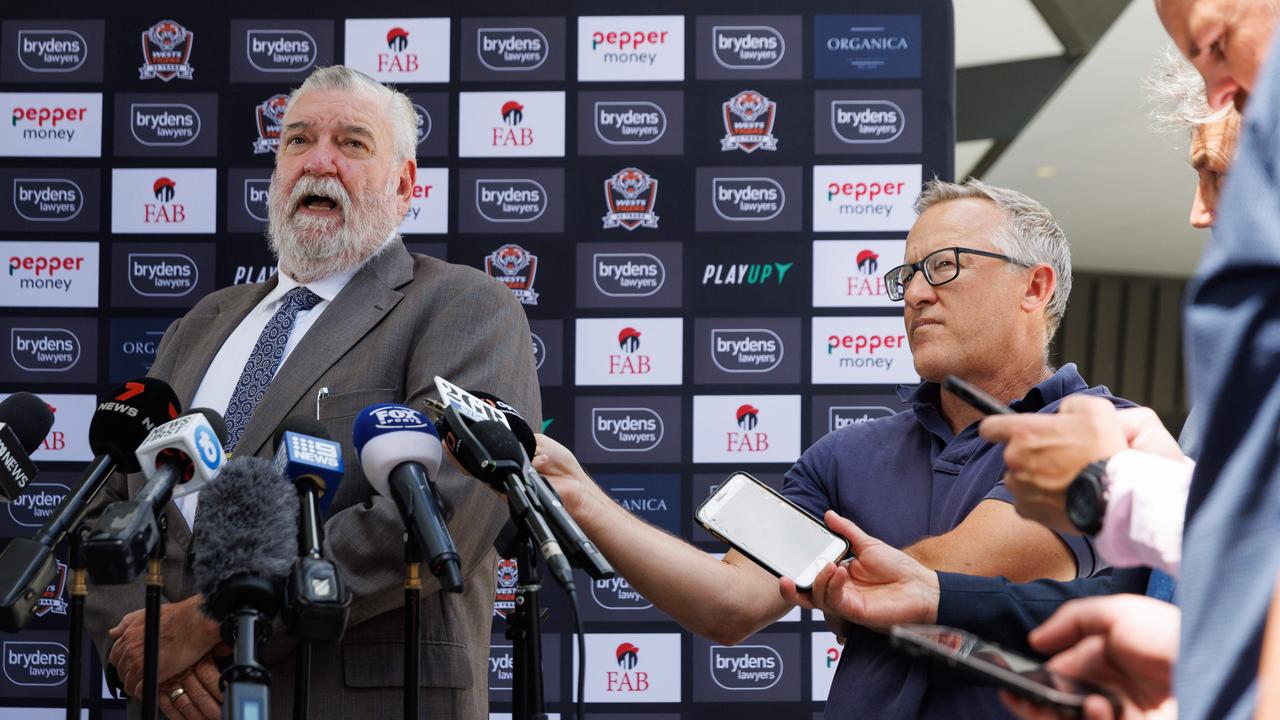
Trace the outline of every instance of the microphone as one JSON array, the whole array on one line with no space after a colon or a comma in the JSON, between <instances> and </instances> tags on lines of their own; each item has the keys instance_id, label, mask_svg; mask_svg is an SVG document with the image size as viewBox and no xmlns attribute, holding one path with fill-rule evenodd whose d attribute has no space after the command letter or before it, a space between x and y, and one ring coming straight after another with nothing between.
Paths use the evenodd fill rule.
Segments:
<instances>
[{"instance_id":1,"label":"microphone","mask_svg":"<svg viewBox=\"0 0 1280 720\"><path fill-rule=\"evenodd\" d=\"M571 593L575 587L571 566L556 537L547 523L536 498L525 485L521 470L522 463L527 460L523 449L513 433L499 421L493 420L480 421L468 427L456 407L447 407L441 419L450 425L450 450L467 473L506 494L514 518L521 522L542 553L552 574Z\"/></svg>"},{"instance_id":2,"label":"microphone","mask_svg":"<svg viewBox=\"0 0 1280 720\"><path fill-rule=\"evenodd\" d=\"M440 581L443 589L450 592L462 592L462 579L459 556L447 526L436 486L430 475L438 471L442 455L441 443L434 426L421 414L404 405L394 404L379 404L366 407L357 417L353 430L353 437L361 465L368 480L379 494L392 497L400 511L403 520L425 555L431 571Z\"/></svg>"},{"instance_id":3,"label":"microphone","mask_svg":"<svg viewBox=\"0 0 1280 720\"><path fill-rule=\"evenodd\" d=\"M294 485L300 501L298 551L288 583L285 596L286 618L296 637L303 642L339 642L344 634L351 598L342 585L340 574L332 562L323 558L323 515L330 505L344 473L341 445L331 440L323 424L310 416L296 415L286 419L275 432L275 468Z\"/></svg>"},{"instance_id":4,"label":"microphone","mask_svg":"<svg viewBox=\"0 0 1280 720\"><path fill-rule=\"evenodd\" d=\"M482 391L471 391L472 395L503 413L510 431L523 449L525 454L521 461L521 474L553 531L560 540L575 565L584 569L593 579L604 579L613 577L615 573L610 564L565 508L559 494L534 469L528 459L536 453L536 441L533 430L514 407L492 394ZM518 460L514 455L508 455L509 459Z\"/></svg>"},{"instance_id":5,"label":"microphone","mask_svg":"<svg viewBox=\"0 0 1280 720\"><path fill-rule=\"evenodd\" d=\"M220 415L212 410L200 407L154 429L138 448L136 456L147 481L134 498L113 503L106 508L82 545L85 563L91 579L95 584L110 585L130 583L142 573L160 536L157 518L167 503L176 495L183 495L198 491L216 477L224 462L223 444L226 437L225 425Z\"/></svg>"},{"instance_id":6,"label":"microphone","mask_svg":"<svg viewBox=\"0 0 1280 720\"><path fill-rule=\"evenodd\" d=\"M192 572L196 586L202 594L204 614L220 623L223 641L234 646L233 663L222 673L226 686L222 713L227 717L267 717L269 676L257 658L257 645L269 638L272 620L280 607L281 590L298 554L295 535L299 507L289 482L265 459L247 456L228 460L215 481L202 491L194 523Z\"/></svg>"},{"instance_id":7,"label":"microphone","mask_svg":"<svg viewBox=\"0 0 1280 720\"><path fill-rule=\"evenodd\" d=\"M54 422L54 416L48 405L37 396L27 392L17 392L0 402L0 500L10 501L20 495L38 472L38 468L29 458L34 453L46 437Z\"/></svg>"},{"instance_id":8,"label":"microphone","mask_svg":"<svg viewBox=\"0 0 1280 720\"><path fill-rule=\"evenodd\" d=\"M87 510L114 471L137 472L139 468L135 452L150 432L178 415L179 402L173 390L163 381L149 378L130 380L114 390L97 406L89 428L90 446L96 457L85 471L74 491L62 501L55 512L32 538L14 538L0 553L0 631L16 632L30 622L39 596L56 577L57 571L53 550L83 519Z\"/></svg>"}]
</instances>

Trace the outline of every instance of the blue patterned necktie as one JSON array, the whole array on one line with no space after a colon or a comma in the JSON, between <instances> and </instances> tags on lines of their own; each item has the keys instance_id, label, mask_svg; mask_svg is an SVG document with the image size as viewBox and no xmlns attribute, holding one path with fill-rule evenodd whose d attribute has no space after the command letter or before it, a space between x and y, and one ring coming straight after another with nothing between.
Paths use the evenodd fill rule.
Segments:
<instances>
[{"instance_id":1,"label":"blue patterned necktie","mask_svg":"<svg viewBox=\"0 0 1280 720\"><path fill-rule=\"evenodd\" d=\"M299 312L312 309L321 301L320 297L304 286L294 288L284 295L281 306L271 318L262 332L251 352L233 392L225 414L227 437L226 450L229 454L234 450L249 419L263 397L281 362L284 350Z\"/></svg>"}]
</instances>

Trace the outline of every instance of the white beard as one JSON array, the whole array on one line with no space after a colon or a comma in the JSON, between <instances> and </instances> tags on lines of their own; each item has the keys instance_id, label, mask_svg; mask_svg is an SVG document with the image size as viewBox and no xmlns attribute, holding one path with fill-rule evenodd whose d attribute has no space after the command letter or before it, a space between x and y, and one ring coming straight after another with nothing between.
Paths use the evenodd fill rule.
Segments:
<instances>
[{"instance_id":1,"label":"white beard","mask_svg":"<svg viewBox=\"0 0 1280 720\"><path fill-rule=\"evenodd\" d=\"M268 238L271 249L276 256L281 270L300 283L307 283L361 266L375 256L391 239L401 220L394 191L399 179L393 175L382 193L371 190L364 192L354 204L345 188L336 178L305 175L299 178L288 198L281 193L277 175L273 174L268 202L269 216ZM341 213L329 218L297 213L299 204L307 195L320 195L333 199Z\"/></svg>"}]
</instances>

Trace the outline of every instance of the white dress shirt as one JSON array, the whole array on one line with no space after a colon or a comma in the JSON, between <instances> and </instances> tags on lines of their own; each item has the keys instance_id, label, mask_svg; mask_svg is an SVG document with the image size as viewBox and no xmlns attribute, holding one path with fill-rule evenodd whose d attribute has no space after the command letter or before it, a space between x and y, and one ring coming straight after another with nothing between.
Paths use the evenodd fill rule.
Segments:
<instances>
[{"instance_id":1,"label":"white dress shirt","mask_svg":"<svg viewBox=\"0 0 1280 720\"><path fill-rule=\"evenodd\" d=\"M1116 454L1108 460L1102 480L1109 493L1102 529L1094 539L1095 549L1110 564L1117 567L1146 566L1162 570L1174 578L1179 578L1184 519L1191 478L1196 464L1187 457L1179 460L1131 449Z\"/></svg>"},{"instance_id":2,"label":"white dress shirt","mask_svg":"<svg viewBox=\"0 0 1280 720\"><path fill-rule=\"evenodd\" d=\"M252 351L271 318L280 308L284 295L301 284L277 269L278 285L260 301L237 326L217 353L202 380L192 400L191 407L208 408L224 415L232 395ZM299 312L283 351L280 367L333 299L338 295L360 268L358 267L306 284L321 300L314 308ZM198 500L198 492L175 500L189 526L193 526Z\"/></svg>"}]
</instances>

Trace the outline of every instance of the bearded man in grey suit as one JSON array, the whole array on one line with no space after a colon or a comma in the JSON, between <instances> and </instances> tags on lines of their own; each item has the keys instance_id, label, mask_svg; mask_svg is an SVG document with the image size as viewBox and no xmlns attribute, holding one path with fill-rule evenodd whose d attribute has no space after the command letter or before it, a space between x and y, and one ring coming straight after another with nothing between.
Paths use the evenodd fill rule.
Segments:
<instances>
[{"instance_id":1,"label":"bearded man in grey suit","mask_svg":"<svg viewBox=\"0 0 1280 720\"><path fill-rule=\"evenodd\" d=\"M315 413L343 448L347 470L325 524L326 556L336 564L354 598L343 643L313 646L311 708L313 718L400 718L403 638L403 526L394 501L377 495L363 477L352 444L352 422L363 406L394 401L418 408L434 390L433 377L439 374L466 388L484 389L511 402L536 428L540 422L540 404L527 320L507 288L480 272L407 252L396 230L408 208L415 178L416 117L408 98L347 67L338 66L315 71L291 96L271 183L269 240L278 260L278 273L266 283L225 288L206 297L167 330L150 374L170 383L185 407L208 407L226 415L230 453L269 456L273 430L289 415ZM445 462L436 477L463 565L464 593L442 593L429 576L423 594L420 676L422 717L477 718L487 714L487 671L496 557L493 542L508 513L498 497ZM219 642L218 625L203 615L186 561L199 493L167 505L168 537L160 639L159 708L171 718L219 717L220 695L212 653ZM136 700L142 688L143 583L94 589L88 601L88 624L105 666L113 667L126 693ZM272 677L272 713L278 719L291 716L294 641L278 629L262 654ZM141 477L116 477L100 504L120 500L139 490Z\"/></svg>"}]
</instances>

